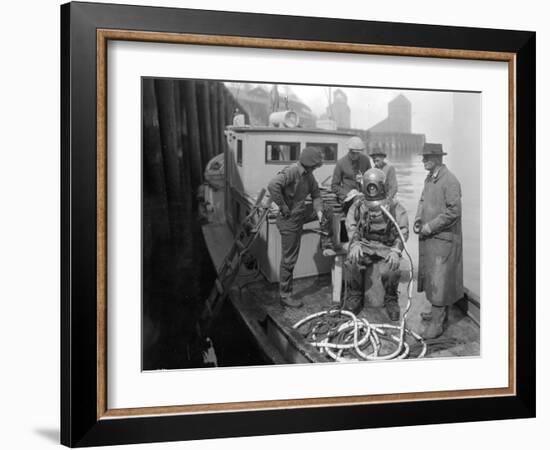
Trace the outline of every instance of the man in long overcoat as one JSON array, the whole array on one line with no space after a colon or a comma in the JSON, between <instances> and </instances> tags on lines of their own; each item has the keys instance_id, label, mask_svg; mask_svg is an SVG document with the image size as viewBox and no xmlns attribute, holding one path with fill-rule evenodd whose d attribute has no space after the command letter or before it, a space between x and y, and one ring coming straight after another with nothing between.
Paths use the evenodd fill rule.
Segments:
<instances>
[{"instance_id":1,"label":"man in long overcoat","mask_svg":"<svg viewBox=\"0 0 550 450\"><path fill-rule=\"evenodd\" d=\"M457 179L442 161L444 153L441 144L425 143L422 152L424 167L429 173L425 181L414 224L414 230L419 236L418 292L425 292L428 300L432 305L430 313L422 314L423 337L427 339L438 337L443 333L448 307L463 297L463 264L461 214L461 186Z\"/></svg>"}]
</instances>

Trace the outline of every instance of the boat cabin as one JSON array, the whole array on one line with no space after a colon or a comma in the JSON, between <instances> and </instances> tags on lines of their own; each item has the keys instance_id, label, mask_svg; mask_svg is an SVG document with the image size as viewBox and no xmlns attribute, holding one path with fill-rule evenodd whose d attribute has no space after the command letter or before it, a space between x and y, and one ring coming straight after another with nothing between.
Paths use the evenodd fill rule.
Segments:
<instances>
[{"instance_id":1,"label":"boat cabin","mask_svg":"<svg viewBox=\"0 0 550 450\"><path fill-rule=\"evenodd\" d=\"M266 188L270 180L283 168L299 160L300 153L307 146L315 146L320 148L324 156L324 165L313 173L321 187L329 188L336 161L347 153L347 142L352 135L348 132L319 129L237 126L228 126L225 133L228 145L224 159L225 179L224 213L227 224L234 231L247 215L261 190ZM270 215L257 240L254 254L265 277L272 282L278 281L281 245L280 236L275 223L276 217L276 208L274 213ZM330 261L322 255L319 245L319 235L308 231L319 226L316 221L305 225L300 254L295 271L296 278L316 275L330 271Z\"/></svg>"},{"instance_id":2,"label":"boat cabin","mask_svg":"<svg viewBox=\"0 0 550 450\"><path fill-rule=\"evenodd\" d=\"M228 165L232 170L227 173L229 186L254 197L261 189L265 188L270 179L284 167L298 161L301 151L307 146L312 146L320 148L324 156L324 163L322 167L316 170L314 174L320 185L329 183L333 172L336 161L347 153L346 143L352 135L348 133L329 130L292 128L254 127L229 127L226 133L229 146Z\"/></svg>"}]
</instances>

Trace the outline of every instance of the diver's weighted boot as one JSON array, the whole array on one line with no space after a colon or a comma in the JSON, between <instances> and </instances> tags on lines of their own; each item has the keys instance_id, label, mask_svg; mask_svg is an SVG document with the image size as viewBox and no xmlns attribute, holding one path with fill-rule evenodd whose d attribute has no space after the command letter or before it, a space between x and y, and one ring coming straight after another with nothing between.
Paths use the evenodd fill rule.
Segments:
<instances>
[{"instance_id":1,"label":"diver's weighted boot","mask_svg":"<svg viewBox=\"0 0 550 450\"><path fill-rule=\"evenodd\" d=\"M384 306L390 320L393 321L398 321L400 317L400 308L398 304L397 300L392 299L390 300L386 300Z\"/></svg>"},{"instance_id":2,"label":"diver's weighted boot","mask_svg":"<svg viewBox=\"0 0 550 450\"><path fill-rule=\"evenodd\" d=\"M358 294L352 293L345 298L344 304L344 309L349 311L356 315L360 313L363 308L363 295L359 293Z\"/></svg>"},{"instance_id":3,"label":"diver's weighted boot","mask_svg":"<svg viewBox=\"0 0 550 450\"><path fill-rule=\"evenodd\" d=\"M446 319L447 313L447 306L438 306L432 305L431 314L427 314L422 316L422 323L423 329L420 334L423 339L433 339L438 337L442 335L444 331L444 324Z\"/></svg>"}]
</instances>

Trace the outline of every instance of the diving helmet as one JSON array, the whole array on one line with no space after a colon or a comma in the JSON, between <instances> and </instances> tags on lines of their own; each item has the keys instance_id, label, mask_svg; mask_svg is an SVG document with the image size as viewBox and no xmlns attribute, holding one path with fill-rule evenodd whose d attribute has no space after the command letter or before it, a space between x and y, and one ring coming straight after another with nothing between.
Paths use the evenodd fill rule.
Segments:
<instances>
[{"instance_id":1,"label":"diving helmet","mask_svg":"<svg viewBox=\"0 0 550 450\"><path fill-rule=\"evenodd\" d=\"M378 201L385 200L386 196L385 187L385 174L382 170L375 168L371 168L364 173L362 183L362 188L364 196L367 201Z\"/></svg>"}]
</instances>

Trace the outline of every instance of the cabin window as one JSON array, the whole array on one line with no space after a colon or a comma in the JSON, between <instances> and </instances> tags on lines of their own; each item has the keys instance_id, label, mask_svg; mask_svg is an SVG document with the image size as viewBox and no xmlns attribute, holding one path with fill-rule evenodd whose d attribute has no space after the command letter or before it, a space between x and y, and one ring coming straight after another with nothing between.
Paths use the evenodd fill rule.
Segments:
<instances>
[{"instance_id":1,"label":"cabin window","mask_svg":"<svg viewBox=\"0 0 550 450\"><path fill-rule=\"evenodd\" d=\"M266 163L271 163L275 164L284 163L284 164L293 162L298 161L300 154L300 142L266 142Z\"/></svg>"},{"instance_id":2,"label":"cabin window","mask_svg":"<svg viewBox=\"0 0 550 450\"><path fill-rule=\"evenodd\" d=\"M242 140L238 139L240 140L237 140L237 164L242 166L243 152L242 144Z\"/></svg>"},{"instance_id":3,"label":"cabin window","mask_svg":"<svg viewBox=\"0 0 550 450\"><path fill-rule=\"evenodd\" d=\"M306 143L306 147L313 147L318 148L322 151L324 163L336 162L337 158L337 143Z\"/></svg>"}]
</instances>

